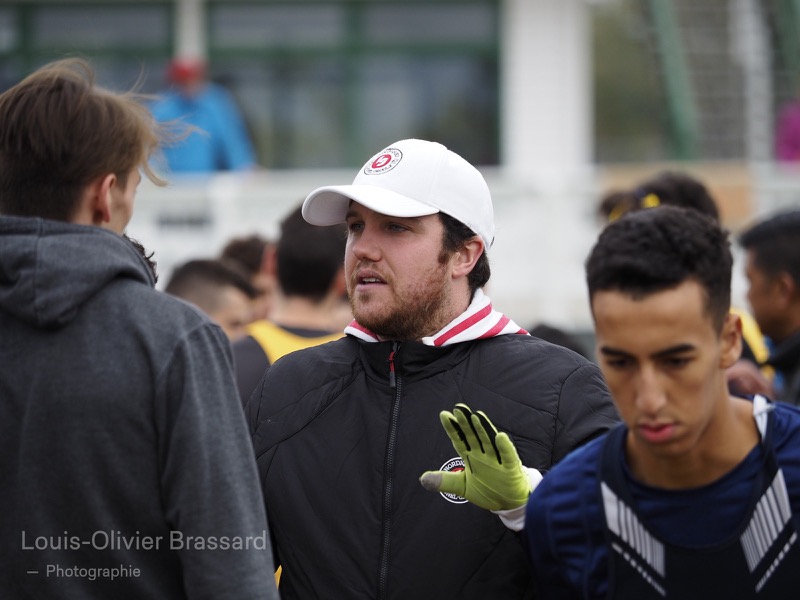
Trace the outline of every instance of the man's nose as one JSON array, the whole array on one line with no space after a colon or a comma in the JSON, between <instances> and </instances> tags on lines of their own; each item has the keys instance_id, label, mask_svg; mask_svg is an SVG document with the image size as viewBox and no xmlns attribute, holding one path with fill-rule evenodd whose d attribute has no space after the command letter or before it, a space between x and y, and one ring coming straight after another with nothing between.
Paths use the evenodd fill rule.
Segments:
<instances>
[{"instance_id":1,"label":"man's nose","mask_svg":"<svg viewBox=\"0 0 800 600\"><path fill-rule=\"evenodd\" d=\"M646 368L641 371L636 383L636 402L637 406L642 413L648 415L653 415L659 412L666 402L666 395L655 370L650 368Z\"/></svg>"}]
</instances>

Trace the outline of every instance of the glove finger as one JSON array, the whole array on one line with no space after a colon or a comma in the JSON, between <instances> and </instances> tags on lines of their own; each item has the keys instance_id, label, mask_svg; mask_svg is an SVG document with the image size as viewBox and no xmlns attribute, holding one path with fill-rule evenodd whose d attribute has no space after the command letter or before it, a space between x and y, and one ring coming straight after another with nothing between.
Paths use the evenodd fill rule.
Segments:
<instances>
[{"instance_id":1,"label":"glove finger","mask_svg":"<svg viewBox=\"0 0 800 600\"><path fill-rule=\"evenodd\" d=\"M485 441L485 447L489 447L493 448L499 464L503 464L501 453L500 453L496 444L496 438L498 434L498 430L483 411L476 411L474 414L475 418L479 421L483 434L482 441Z\"/></svg>"},{"instance_id":2,"label":"glove finger","mask_svg":"<svg viewBox=\"0 0 800 600\"><path fill-rule=\"evenodd\" d=\"M484 446L472 420L473 412L468 406L462 403L460 403L455 406L454 411L457 418L462 429L468 437L471 446L476 449L479 449L481 453L485 452Z\"/></svg>"},{"instance_id":3,"label":"glove finger","mask_svg":"<svg viewBox=\"0 0 800 600\"><path fill-rule=\"evenodd\" d=\"M515 446L506 432L499 432L495 438L494 442L501 460L501 464L505 464L506 468L511 468L515 465L520 465L521 463Z\"/></svg>"},{"instance_id":4,"label":"glove finger","mask_svg":"<svg viewBox=\"0 0 800 600\"><path fill-rule=\"evenodd\" d=\"M421 484L426 490L435 492L440 490L441 484L441 479L442 471L426 471L420 476L419 480Z\"/></svg>"},{"instance_id":5,"label":"glove finger","mask_svg":"<svg viewBox=\"0 0 800 600\"><path fill-rule=\"evenodd\" d=\"M470 451L470 446L463 429L459 424L455 415L447 411L440 411L440 421L456 451L463 457Z\"/></svg>"},{"instance_id":6,"label":"glove finger","mask_svg":"<svg viewBox=\"0 0 800 600\"><path fill-rule=\"evenodd\" d=\"M480 419L481 423L485 430L492 438L496 436L498 432L497 428L494 425L485 413L486 412L478 410L473 413Z\"/></svg>"},{"instance_id":7,"label":"glove finger","mask_svg":"<svg viewBox=\"0 0 800 600\"><path fill-rule=\"evenodd\" d=\"M449 472L441 472L441 477L438 492L454 494L463 498L466 493L466 471L451 471Z\"/></svg>"}]
</instances>

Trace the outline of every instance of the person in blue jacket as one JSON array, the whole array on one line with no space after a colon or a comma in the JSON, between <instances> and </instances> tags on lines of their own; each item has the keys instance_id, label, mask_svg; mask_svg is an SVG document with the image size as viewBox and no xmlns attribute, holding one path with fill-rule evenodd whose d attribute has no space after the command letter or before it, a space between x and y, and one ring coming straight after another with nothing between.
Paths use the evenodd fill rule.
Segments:
<instances>
[{"instance_id":1,"label":"person in blue jacket","mask_svg":"<svg viewBox=\"0 0 800 600\"><path fill-rule=\"evenodd\" d=\"M530 556L537 599L677 599L738 598L777 599L791 597L800 586L798 535L800 524L800 408L783 403L774 403L762 396L736 397L728 390L726 370L742 353L741 317L730 311L731 255L728 235L715 220L694 210L664 205L645 211L631 211L609 225L600 236L585 265L596 338L596 356L623 423L567 455L524 494L525 469L508 434L495 428L486 414L458 403L453 412L441 412L442 425L467 466L458 477L449 474L448 490L459 482L469 503L485 508L502 508L503 521L510 529L521 530ZM517 518L517 507L525 510L522 524Z\"/></svg>"},{"instance_id":2,"label":"person in blue jacket","mask_svg":"<svg viewBox=\"0 0 800 600\"><path fill-rule=\"evenodd\" d=\"M743 398L730 395L724 370L739 358L742 346L740 317L730 312L731 253L727 234L714 221L694 211L668 206L628 213L603 230L585 265L596 334L598 361L624 423L569 455L544 477L527 502L525 532L539 598L680 598L786 598L800 588L798 536L800 517L800 409L783 403L774 403L761 396Z\"/></svg>"},{"instance_id":3,"label":"person in blue jacket","mask_svg":"<svg viewBox=\"0 0 800 600\"><path fill-rule=\"evenodd\" d=\"M158 99L149 106L154 117L161 123L187 124L189 128L185 133L181 131L172 142L164 145L162 149L169 171L175 173L249 170L256 167L256 156L242 116L232 95L223 87L207 80L206 64L203 60L191 58L177 58L168 65L167 78L172 87L158 95Z\"/></svg>"}]
</instances>

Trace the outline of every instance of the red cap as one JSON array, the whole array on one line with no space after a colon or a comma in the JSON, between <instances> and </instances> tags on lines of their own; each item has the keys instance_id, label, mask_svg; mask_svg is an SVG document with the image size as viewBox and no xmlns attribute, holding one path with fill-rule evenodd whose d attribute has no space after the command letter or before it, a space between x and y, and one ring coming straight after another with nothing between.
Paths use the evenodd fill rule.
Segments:
<instances>
[{"instance_id":1,"label":"red cap","mask_svg":"<svg viewBox=\"0 0 800 600\"><path fill-rule=\"evenodd\" d=\"M204 78L206 69L206 64L204 60L197 58L176 58L171 61L167 70L167 76L170 81L176 83L185 83Z\"/></svg>"}]
</instances>

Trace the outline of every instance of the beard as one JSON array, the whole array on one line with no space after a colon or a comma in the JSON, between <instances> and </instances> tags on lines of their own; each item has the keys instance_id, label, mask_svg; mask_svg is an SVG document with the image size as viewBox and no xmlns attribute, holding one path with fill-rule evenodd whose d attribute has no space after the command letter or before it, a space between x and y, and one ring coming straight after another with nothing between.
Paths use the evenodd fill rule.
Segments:
<instances>
[{"instance_id":1,"label":"beard","mask_svg":"<svg viewBox=\"0 0 800 600\"><path fill-rule=\"evenodd\" d=\"M446 266L441 264L415 280L414 284L401 289L396 288L394 281L385 284L393 294L389 303L369 292L353 293L354 284L350 282L349 298L352 312L357 322L385 340L417 340L435 333L441 329L457 315L452 313L452 302L446 282Z\"/></svg>"}]
</instances>

